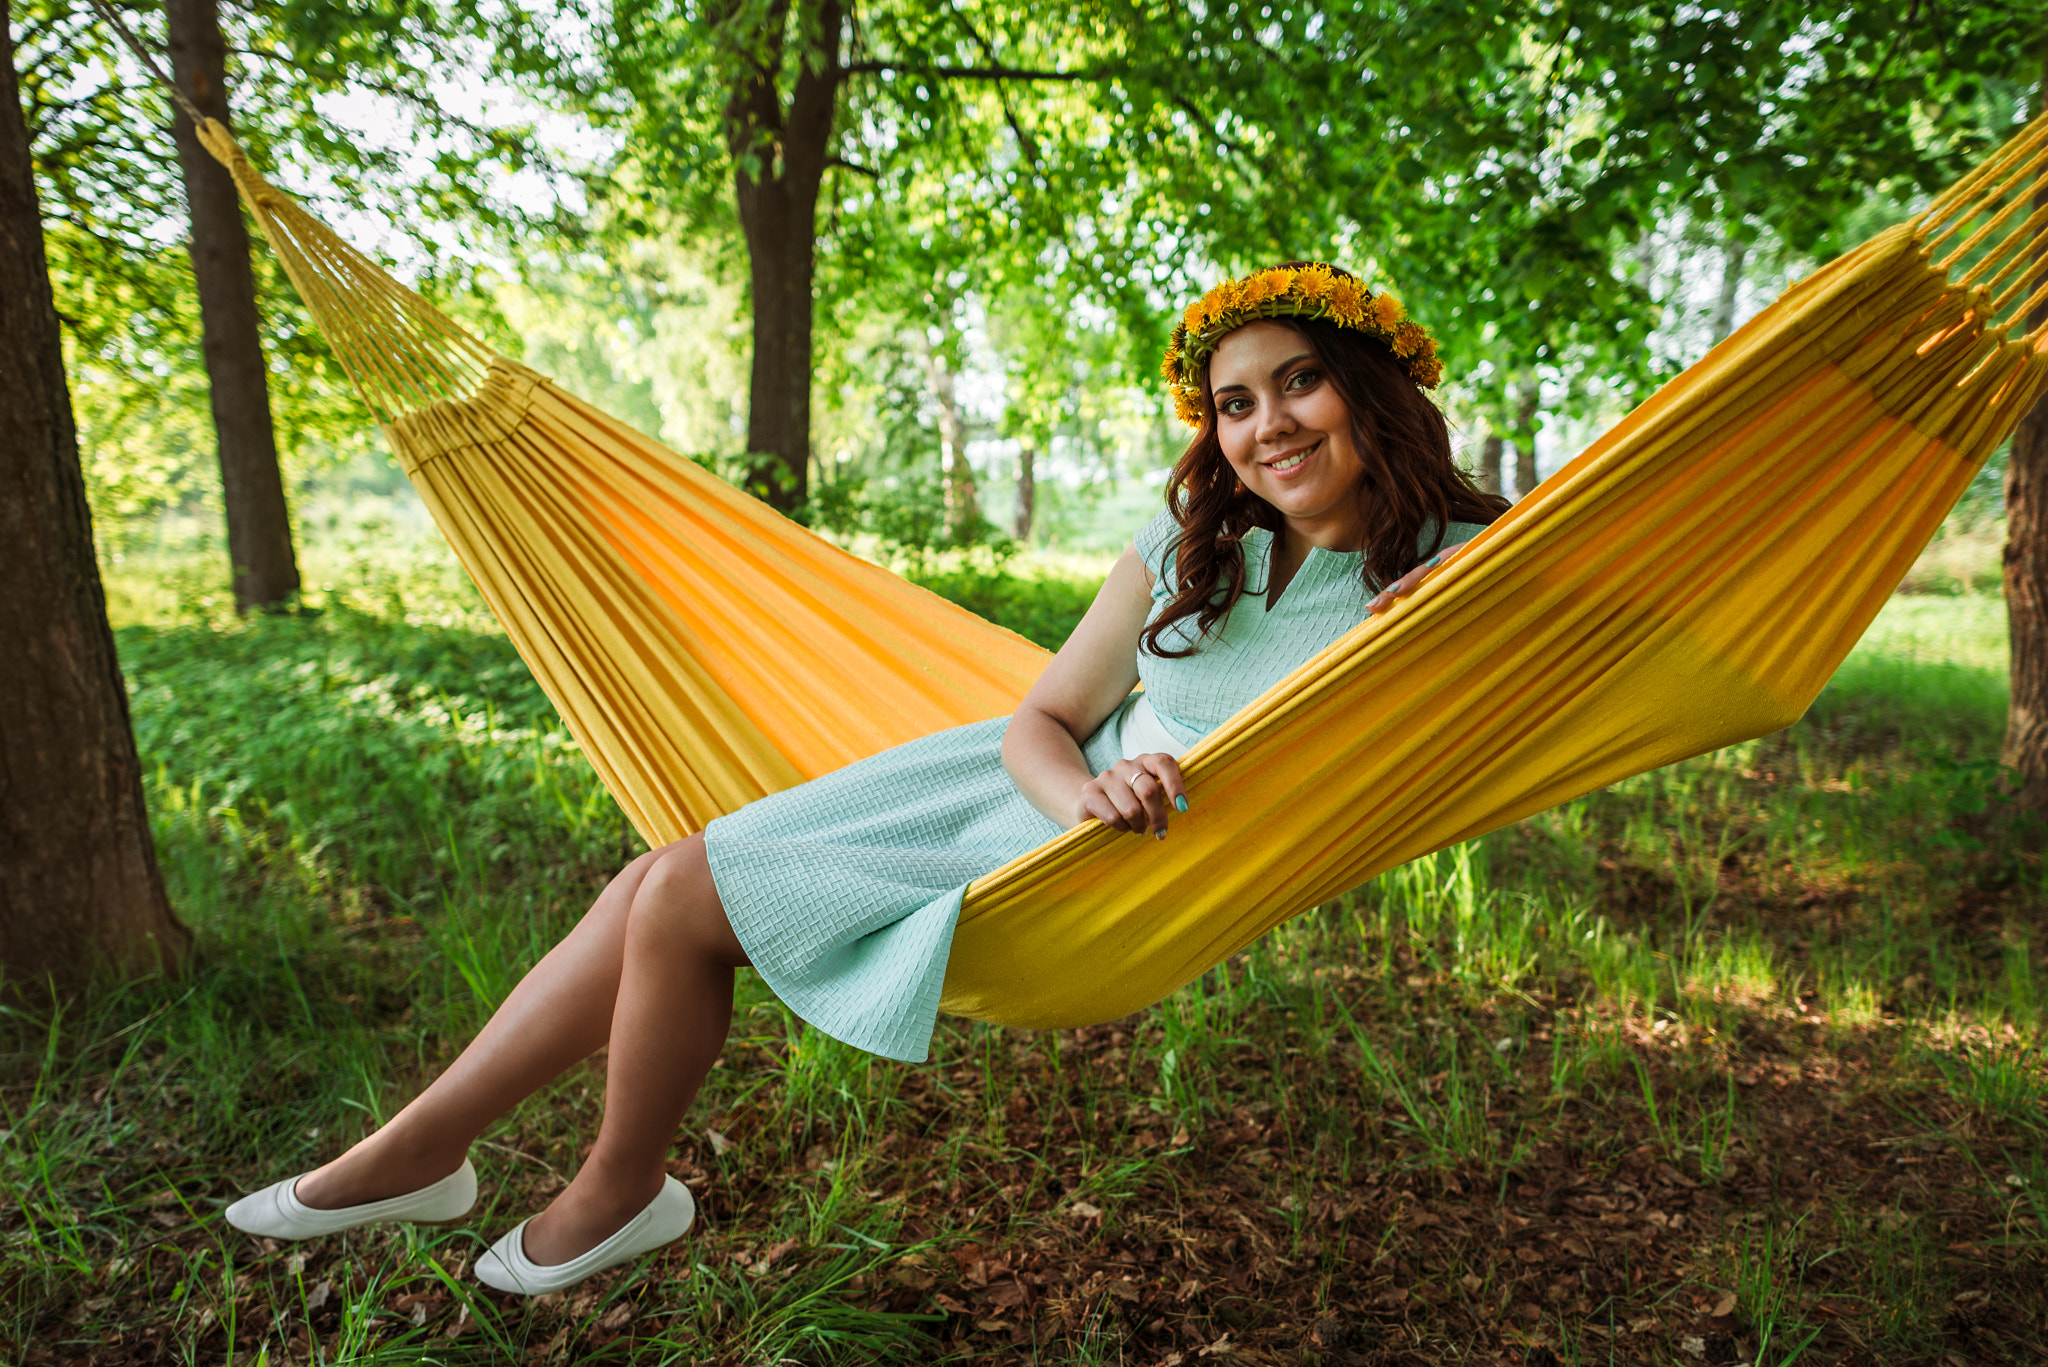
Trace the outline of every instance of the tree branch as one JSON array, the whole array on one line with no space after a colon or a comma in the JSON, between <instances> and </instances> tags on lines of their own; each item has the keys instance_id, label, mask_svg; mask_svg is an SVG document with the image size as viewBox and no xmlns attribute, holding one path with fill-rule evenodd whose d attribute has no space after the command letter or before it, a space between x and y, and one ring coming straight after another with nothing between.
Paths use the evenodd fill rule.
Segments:
<instances>
[{"instance_id":1,"label":"tree branch","mask_svg":"<svg viewBox=\"0 0 2048 1367\"><path fill-rule=\"evenodd\" d=\"M939 79L1001 81L1056 81L1060 82L1093 81L1108 79L1112 73L1104 70L1065 72L1001 66L957 67L933 64L923 65L886 61L851 62L841 69L844 75L891 73L929 76Z\"/></svg>"},{"instance_id":2,"label":"tree branch","mask_svg":"<svg viewBox=\"0 0 2048 1367\"><path fill-rule=\"evenodd\" d=\"M1190 116L1203 133L1215 139L1228 155L1242 157L1244 153L1242 147L1215 128L1215 120L1201 111L1190 99L1176 93L1169 96L1173 105Z\"/></svg>"},{"instance_id":3,"label":"tree branch","mask_svg":"<svg viewBox=\"0 0 2048 1367\"><path fill-rule=\"evenodd\" d=\"M1010 100L1007 89L998 89L998 94L1007 124L1018 141L1020 150L1028 165L1035 169L1039 166L1040 156L1037 142L1022 125ZM971 20L955 6L949 12L980 48L986 59L994 62L997 58L996 48L975 27Z\"/></svg>"}]
</instances>

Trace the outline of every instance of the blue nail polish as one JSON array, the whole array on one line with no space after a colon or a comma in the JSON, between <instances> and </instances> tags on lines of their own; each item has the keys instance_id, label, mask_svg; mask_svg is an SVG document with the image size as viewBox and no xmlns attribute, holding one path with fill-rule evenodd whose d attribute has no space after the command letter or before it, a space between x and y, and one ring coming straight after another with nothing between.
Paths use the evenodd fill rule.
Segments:
<instances>
[{"instance_id":1,"label":"blue nail polish","mask_svg":"<svg viewBox=\"0 0 2048 1367\"><path fill-rule=\"evenodd\" d=\"M1184 813L1188 810L1188 802L1185 796L1177 796L1175 799L1175 806L1178 811Z\"/></svg>"},{"instance_id":2,"label":"blue nail polish","mask_svg":"<svg viewBox=\"0 0 2048 1367\"><path fill-rule=\"evenodd\" d=\"M1154 832L1154 838L1158 840L1162 840L1166 838L1166 832L1163 828Z\"/></svg>"}]
</instances>

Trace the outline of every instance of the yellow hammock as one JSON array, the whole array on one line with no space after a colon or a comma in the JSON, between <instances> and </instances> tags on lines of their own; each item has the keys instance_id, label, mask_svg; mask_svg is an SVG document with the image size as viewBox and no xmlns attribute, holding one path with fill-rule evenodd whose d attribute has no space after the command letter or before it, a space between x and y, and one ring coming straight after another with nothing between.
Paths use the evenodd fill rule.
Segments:
<instances>
[{"instance_id":1,"label":"yellow hammock","mask_svg":"<svg viewBox=\"0 0 2048 1367\"><path fill-rule=\"evenodd\" d=\"M1283 921L1388 869L1633 774L1785 727L1804 713L1989 454L2045 388L2042 329L2007 335L2042 297L2044 210L2028 212L2048 154L2046 117L1914 217L1809 277L1524 499L1393 613L1352 630L1206 738L1183 760L1193 807L1164 845L1085 824L976 881L964 898L941 1009L1029 1028L1099 1023L1155 1003ZM209 121L201 136L223 163L467 569L611 791L651 845L671 841L752 800L939 729L1008 714L1049 659L1038 647L839 549L478 341L258 177L222 127Z\"/></svg>"}]
</instances>

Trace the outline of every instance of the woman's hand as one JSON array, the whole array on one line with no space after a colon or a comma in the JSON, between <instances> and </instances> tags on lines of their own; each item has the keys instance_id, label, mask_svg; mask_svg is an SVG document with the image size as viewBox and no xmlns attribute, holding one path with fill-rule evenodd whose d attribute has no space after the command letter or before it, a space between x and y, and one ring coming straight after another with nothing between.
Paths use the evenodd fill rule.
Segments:
<instances>
[{"instance_id":1,"label":"woman's hand","mask_svg":"<svg viewBox=\"0 0 2048 1367\"><path fill-rule=\"evenodd\" d=\"M1156 839L1164 839L1171 811L1187 811L1185 786L1176 760L1166 753L1149 753L1132 760L1121 760L1081 786L1075 823L1093 817L1115 830L1151 833Z\"/></svg>"},{"instance_id":2,"label":"woman's hand","mask_svg":"<svg viewBox=\"0 0 2048 1367\"><path fill-rule=\"evenodd\" d=\"M1392 607L1397 599L1411 593L1434 570L1451 562L1464 550L1467 542L1442 551L1426 560L1375 596L1367 605L1368 615L1381 613Z\"/></svg>"}]
</instances>

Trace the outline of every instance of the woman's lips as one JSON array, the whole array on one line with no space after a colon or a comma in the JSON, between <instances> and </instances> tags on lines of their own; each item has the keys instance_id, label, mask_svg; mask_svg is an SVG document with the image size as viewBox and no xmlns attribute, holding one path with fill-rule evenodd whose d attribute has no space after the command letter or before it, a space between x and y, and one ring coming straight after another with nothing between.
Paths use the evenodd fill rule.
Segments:
<instances>
[{"instance_id":1,"label":"woman's lips","mask_svg":"<svg viewBox=\"0 0 2048 1367\"><path fill-rule=\"evenodd\" d=\"M1306 469L1310 459L1319 449L1321 444L1320 440L1306 447L1297 449L1268 462L1261 462L1275 478L1286 480L1297 477Z\"/></svg>"}]
</instances>

